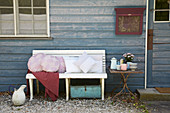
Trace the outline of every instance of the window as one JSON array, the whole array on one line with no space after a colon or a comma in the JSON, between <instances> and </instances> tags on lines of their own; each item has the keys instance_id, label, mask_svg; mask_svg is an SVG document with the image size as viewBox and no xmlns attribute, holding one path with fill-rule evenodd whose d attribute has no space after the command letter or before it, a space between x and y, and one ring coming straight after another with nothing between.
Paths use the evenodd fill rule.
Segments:
<instances>
[{"instance_id":1,"label":"window","mask_svg":"<svg viewBox=\"0 0 170 113\"><path fill-rule=\"evenodd\" d=\"M0 37L49 37L49 8L48 4L49 0L0 0Z\"/></svg>"},{"instance_id":2,"label":"window","mask_svg":"<svg viewBox=\"0 0 170 113\"><path fill-rule=\"evenodd\" d=\"M154 17L153 15L154 19L154 22L160 22L158 23L163 22L170 22L170 0L155 0L154 5Z\"/></svg>"}]
</instances>

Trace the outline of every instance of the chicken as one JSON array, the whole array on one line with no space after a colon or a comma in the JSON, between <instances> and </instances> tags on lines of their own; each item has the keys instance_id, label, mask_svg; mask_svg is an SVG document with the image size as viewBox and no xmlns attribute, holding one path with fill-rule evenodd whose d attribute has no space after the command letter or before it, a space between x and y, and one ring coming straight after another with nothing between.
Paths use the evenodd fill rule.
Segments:
<instances>
[{"instance_id":1,"label":"chicken","mask_svg":"<svg viewBox=\"0 0 170 113\"><path fill-rule=\"evenodd\" d=\"M18 90L14 89L14 92L12 96L12 101L14 105L21 105L25 103L26 97L24 91L25 87L27 86L25 85L21 85L19 89Z\"/></svg>"}]
</instances>

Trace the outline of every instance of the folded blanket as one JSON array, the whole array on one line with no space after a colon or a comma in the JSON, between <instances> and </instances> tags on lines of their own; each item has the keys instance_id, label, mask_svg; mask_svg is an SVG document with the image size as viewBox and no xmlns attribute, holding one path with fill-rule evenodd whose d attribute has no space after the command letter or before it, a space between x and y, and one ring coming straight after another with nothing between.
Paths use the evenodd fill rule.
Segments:
<instances>
[{"instance_id":1,"label":"folded blanket","mask_svg":"<svg viewBox=\"0 0 170 113\"><path fill-rule=\"evenodd\" d=\"M54 101L58 98L59 92L59 73L57 72L46 72L42 71L44 72L32 72L33 75L44 85L45 89L45 98L47 95ZM28 83L27 81L27 85L28 87ZM29 92L28 88L27 89Z\"/></svg>"}]
</instances>

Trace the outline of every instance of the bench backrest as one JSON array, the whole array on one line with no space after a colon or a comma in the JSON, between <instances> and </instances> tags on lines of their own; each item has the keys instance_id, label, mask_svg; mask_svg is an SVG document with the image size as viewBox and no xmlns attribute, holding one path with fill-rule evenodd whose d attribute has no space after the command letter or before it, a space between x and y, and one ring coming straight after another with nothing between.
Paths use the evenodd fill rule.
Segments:
<instances>
[{"instance_id":1,"label":"bench backrest","mask_svg":"<svg viewBox=\"0 0 170 113\"><path fill-rule=\"evenodd\" d=\"M85 52L89 55L102 55L102 62L103 60L102 64L103 68L103 72L106 72L106 61L105 54L105 50L33 50L33 55L39 53L43 53L48 55L61 56L80 56L84 53L82 52Z\"/></svg>"}]
</instances>

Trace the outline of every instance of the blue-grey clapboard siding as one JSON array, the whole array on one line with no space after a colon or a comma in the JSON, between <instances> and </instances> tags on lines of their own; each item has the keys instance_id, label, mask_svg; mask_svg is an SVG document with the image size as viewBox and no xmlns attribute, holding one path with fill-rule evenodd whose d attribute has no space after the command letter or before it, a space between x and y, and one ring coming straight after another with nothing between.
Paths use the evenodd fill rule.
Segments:
<instances>
[{"instance_id":1,"label":"blue-grey clapboard siding","mask_svg":"<svg viewBox=\"0 0 170 113\"><path fill-rule=\"evenodd\" d=\"M151 54L148 61L148 64L150 68L148 71L150 73L148 78L150 82L148 85L150 87L170 87L170 70L169 72L170 66L170 62L169 58L170 54L170 28L169 23L154 23L153 20L153 11L149 11L149 29L153 29L153 50L149 50L148 53ZM150 1L150 9L152 9L154 8L153 3L153 1Z\"/></svg>"},{"instance_id":2,"label":"blue-grey clapboard siding","mask_svg":"<svg viewBox=\"0 0 170 113\"><path fill-rule=\"evenodd\" d=\"M119 59L121 58L123 53L128 52L132 52L135 56L134 61L138 63L138 68L144 71L144 62L145 40L145 24L146 26L145 17L145 13L144 11L143 31L142 35L115 35L115 26L116 14L114 8L121 7L145 7L145 0L127 0L129 1L121 0L67 0L50 0L50 31L53 38L52 40L0 40L0 91L7 91L9 85L13 84L17 86L26 83L25 79L25 75L27 71L27 62L31 54L33 49L57 49L61 50L70 49L68 50L77 49L84 49L82 50L91 49L106 49L106 58L107 68L110 64L110 60L113 56ZM128 84L130 88L134 91L138 88L144 88L144 74L132 74L128 80ZM108 78L106 81L106 91L109 92L117 85L120 83L120 74L110 74L107 69L108 74ZM60 82L62 87L64 84L64 82Z\"/></svg>"}]
</instances>

